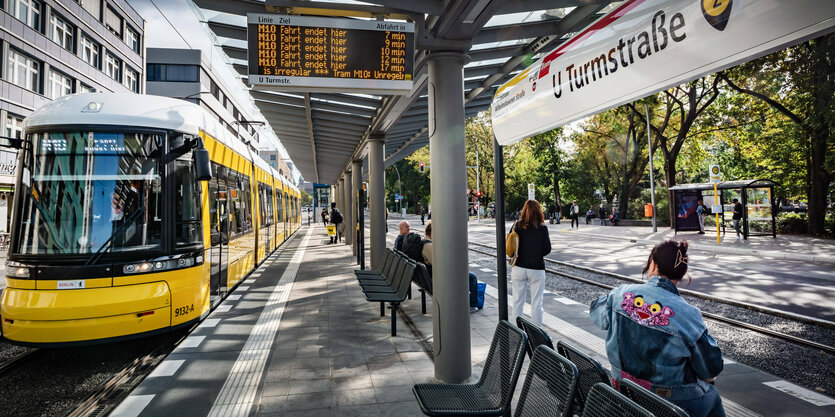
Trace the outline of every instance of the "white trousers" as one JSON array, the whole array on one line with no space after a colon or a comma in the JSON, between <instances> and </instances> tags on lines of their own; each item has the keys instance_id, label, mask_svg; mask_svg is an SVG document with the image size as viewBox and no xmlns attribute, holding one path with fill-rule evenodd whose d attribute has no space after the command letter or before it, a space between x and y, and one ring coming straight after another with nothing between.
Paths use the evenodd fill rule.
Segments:
<instances>
[{"instance_id":1,"label":"white trousers","mask_svg":"<svg viewBox=\"0 0 835 417\"><path fill-rule=\"evenodd\" d=\"M539 270L523 268L516 266L512 268L511 274L513 297L513 313L514 319L518 316L523 316L523 312L527 293L529 288L531 295L531 321L538 326L542 326L543 308L543 296L545 285L545 279L546 275L544 270Z\"/></svg>"}]
</instances>

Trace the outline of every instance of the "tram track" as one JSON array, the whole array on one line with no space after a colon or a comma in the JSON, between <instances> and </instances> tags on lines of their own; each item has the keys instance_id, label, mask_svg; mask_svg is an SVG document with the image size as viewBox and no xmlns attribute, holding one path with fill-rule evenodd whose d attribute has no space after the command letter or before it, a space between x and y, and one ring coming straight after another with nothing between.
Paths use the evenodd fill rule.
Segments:
<instances>
[{"instance_id":1,"label":"tram track","mask_svg":"<svg viewBox=\"0 0 835 417\"><path fill-rule=\"evenodd\" d=\"M29 348L7 359L0 362L0 380L4 379L9 374L30 360L41 354L41 350L34 348Z\"/></svg>"},{"instance_id":2,"label":"tram track","mask_svg":"<svg viewBox=\"0 0 835 417\"><path fill-rule=\"evenodd\" d=\"M762 306L741 302L686 289L679 289L681 294L700 299L706 302L724 304L728 306L750 310L759 314L768 315L785 320L793 320L808 325L830 330L835 329L835 323L828 321ZM766 336L776 338L808 348L814 349L831 354L835 354L835 346L818 342L735 319L706 311L701 311L704 317L711 320ZM619 274L571 264L566 262L545 258L546 263L557 265L566 268L579 270L594 274L606 276L625 283L642 283L642 281ZM608 290L615 288L617 286L582 277L552 268L546 267L546 271L552 274ZM469 251L496 258L495 247L479 243L469 242L469 245L485 248L489 250L483 250L470 247Z\"/></svg>"}]
</instances>

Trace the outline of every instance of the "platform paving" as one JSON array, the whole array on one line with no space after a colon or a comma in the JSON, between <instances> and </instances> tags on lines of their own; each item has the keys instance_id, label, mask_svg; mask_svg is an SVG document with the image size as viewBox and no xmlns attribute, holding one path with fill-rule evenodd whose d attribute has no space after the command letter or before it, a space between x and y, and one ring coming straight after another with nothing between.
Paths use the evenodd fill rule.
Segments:
<instances>
[{"instance_id":1,"label":"platform paving","mask_svg":"<svg viewBox=\"0 0 835 417\"><path fill-rule=\"evenodd\" d=\"M402 317L398 318L398 336L390 337L390 317L380 317L379 304L366 302L353 275L354 263L348 246L328 244L321 224L301 230L236 290L241 299L223 301L229 311L216 311L186 340L190 342L177 348L118 408L113 416L194 416L215 415L270 416L422 416L411 392L412 384L433 381L433 363L419 342L432 343L431 297L427 315L421 314L419 294L415 288L413 299L404 303L402 312L414 326L411 332ZM725 370L716 382L729 416L831 416L835 411L835 400L727 359ZM545 298L545 327L553 339L573 343L608 367L603 344L604 333L591 324L586 306L549 292ZM461 319L470 320L473 379L479 375L497 322L498 312L495 264L473 259L470 266L488 286L484 309ZM269 350L264 360L257 360L259 350ZM257 333L258 346L246 348ZM263 330L272 327L275 331L271 335Z\"/></svg>"}]
</instances>

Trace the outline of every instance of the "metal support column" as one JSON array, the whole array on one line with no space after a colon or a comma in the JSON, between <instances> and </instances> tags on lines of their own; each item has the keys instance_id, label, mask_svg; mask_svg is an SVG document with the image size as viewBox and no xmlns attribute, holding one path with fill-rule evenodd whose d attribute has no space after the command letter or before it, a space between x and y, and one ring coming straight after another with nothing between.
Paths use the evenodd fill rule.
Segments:
<instances>
[{"instance_id":1,"label":"metal support column","mask_svg":"<svg viewBox=\"0 0 835 417\"><path fill-rule=\"evenodd\" d=\"M360 192L362 188L362 163L360 159L352 162L352 189L351 191L352 195L351 222L349 223L351 227L351 234L356 237L357 235L357 225L359 221L358 217L364 214L359 212L358 203L358 199L361 195ZM357 239L352 239L352 251L355 256L357 255L358 245Z\"/></svg>"},{"instance_id":2,"label":"metal support column","mask_svg":"<svg viewBox=\"0 0 835 417\"><path fill-rule=\"evenodd\" d=\"M350 172L346 171L343 176L344 200L343 221L344 233L343 231L344 239L344 243L349 246L353 241L353 231L350 226L353 217L351 216L353 203L352 192L352 176Z\"/></svg>"},{"instance_id":3,"label":"metal support column","mask_svg":"<svg viewBox=\"0 0 835 417\"><path fill-rule=\"evenodd\" d=\"M435 378L444 383L461 383L471 378L471 356L469 308L467 227L468 207L466 191L465 122L463 95L463 68L468 56L460 52L430 53L428 60L429 84L429 125L431 174L431 196L433 216L433 292L434 362Z\"/></svg>"},{"instance_id":4,"label":"metal support column","mask_svg":"<svg viewBox=\"0 0 835 417\"><path fill-rule=\"evenodd\" d=\"M499 308L499 320L508 320L507 277L506 244L505 239L506 234L505 229L505 201L504 182L505 176L503 160L503 149L494 137L494 169L495 207L494 211L496 227L498 292Z\"/></svg>"},{"instance_id":5,"label":"metal support column","mask_svg":"<svg viewBox=\"0 0 835 417\"><path fill-rule=\"evenodd\" d=\"M371 269L380 270L385 256L386 238L386 219L384 169L384 137L373 137L368 141L369 179L370 241Z\"/></svg>"}]
</instances>

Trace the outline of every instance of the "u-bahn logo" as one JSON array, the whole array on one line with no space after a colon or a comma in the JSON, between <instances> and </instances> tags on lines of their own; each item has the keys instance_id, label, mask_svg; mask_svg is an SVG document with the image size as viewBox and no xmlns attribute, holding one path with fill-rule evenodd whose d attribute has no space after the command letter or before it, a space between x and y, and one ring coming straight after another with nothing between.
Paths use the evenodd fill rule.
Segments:
<instances>
[{"instance_id":1,"label":"u-bahn logo","mask_svg":"<svg viewBox=\"0 0 835 417\"><path fill-rule=\"evenodd\" d=\"M701 8L704 16L709 24L719 31L723 31L727 25L730 16L733 0L701 0Z\"/></svg>"}]
</instances>

